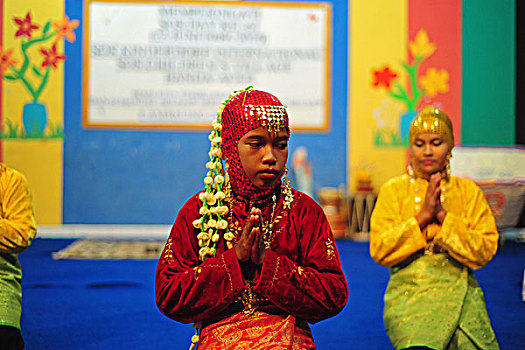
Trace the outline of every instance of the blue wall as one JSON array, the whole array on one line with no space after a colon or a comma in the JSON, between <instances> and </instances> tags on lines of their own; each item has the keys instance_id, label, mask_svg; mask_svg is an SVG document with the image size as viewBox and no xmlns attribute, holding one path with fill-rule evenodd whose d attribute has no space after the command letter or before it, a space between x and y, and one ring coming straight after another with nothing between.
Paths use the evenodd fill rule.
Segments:
<instances>
[{"instance_id":1,"label":"blue wall","mask_svg":"<svg viewBox=\"0 0 525 350\"><path fill-rule=\"evenodd\" d=\"M178 210L190 196L201 189L209 149L208 132L168 132L82 129L82 28L76 30L77 42L73 44L66 43L65 100L65 117L63 219L63 224L172 224ZM347 65L348 14L347 1L335 0L333 4L333 48L332 111L329 131L324 133L292 133L290 144L290 156L297 146L306 146L313 166L315 187L338 186L347 181L346 165ZM80 19L83 24L81 0L66 0L66 13L72 19ZM216 110L210 110L210 125L215 116ZM225 99L231 91L224 91Z\"/></svg>"}]
</instances>

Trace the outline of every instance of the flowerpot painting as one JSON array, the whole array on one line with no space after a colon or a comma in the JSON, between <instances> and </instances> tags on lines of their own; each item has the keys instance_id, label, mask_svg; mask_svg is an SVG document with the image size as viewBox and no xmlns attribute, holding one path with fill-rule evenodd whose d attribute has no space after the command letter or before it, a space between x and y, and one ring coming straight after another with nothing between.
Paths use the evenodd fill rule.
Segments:
<instances>
[{"instance_id":1,"label":"flowerpot painting","mask_svg":"<svg viewBox=\"0 0 525 350\"><path fill-rule=\"evenodd\" d=\"M35 138L36 137L41 137L44 135L44 131L47 124L47 112L46 107L43 103L33 102L29 102L24 105L22 114L23 126L24 131L27 137Z\"/></svg>"},{"instance_id":2,"label":"flowerpot painting","mask_svg":"<svg viewBox=\"0 0 525 350\"><path fill-rule=\"evenodd\" d=\"M399 63L407 76L408 87L398 81L400 74L388 65L384 65L381 69L373 69L373 87L383 89L391 102L383 100L381 104L374 109L374 118L376 122L376 127L374 131L374 145L379 146L405 146L409 144L408 135L410 124L422 102L432 100L440 94L446 94L449 90L449 72L443 69L439 70L430 66L423 74L419 71L421 63L431 56L437 48L429 39L427 32L423 29L419 29L413 41L409 41L409 49L413 60Z\"/></svg>"},{"instance_id":3,"label":"flowerpot painting","mask_svg":"<svg viewBox=\"0 0 525 350\"><path fill-rule=\"evenodd\" d=\"M32 21L29 11L24 17L14 17L13 22L17 28L14 39L20 39L19 58L15 57L12 49L5 49L0 46L0 75L7 83L20 83L29 94L30 100L23 106L22 111L21 123L6 119L0 134L0 138L63 138L63 126L48 123L47 109L44 103L39 100L48 83L50 76L60 63L65 62L66 56L58 52L57 45L64 39L74 43L76 38L74 30L79 24L79 20L71 20L66 16L59 21L54 22L48 21L42 26Z\"/></svg>"},{"instance_id":4,"label":"flowerpot painting","mask_svg":"<svg viewBox=\"0 0 525 350\"><path fill-rule=\"evenodd\" d=\"M408 138L410 125L412 120L417 114L415 111L407 111L400 116L399 121L399 130L401 138L403 141L403 143L408 144Z\"/></svg>"}]
</instances>

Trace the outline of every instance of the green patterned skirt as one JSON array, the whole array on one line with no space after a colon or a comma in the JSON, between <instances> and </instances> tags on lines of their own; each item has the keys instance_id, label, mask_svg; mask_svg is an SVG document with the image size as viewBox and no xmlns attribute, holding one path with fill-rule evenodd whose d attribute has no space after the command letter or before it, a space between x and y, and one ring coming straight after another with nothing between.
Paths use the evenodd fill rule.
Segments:
<instances>
[{"instance_id":1,"label":"green patterned skirt","mask_svg":"<svg viewBox=\"0 0 525 350\"><path fill-rule=\"evenodd\" d=\"M18 257L16 254L0 253L0 325L5 325L15 327L20 329L20 322L22 306L22 290L21 286L22 272Z\"/></svg>"},{"instance_id":2,"label":"green patterned skirt","mask_svg":"<svg viewBox=\"0 0 525 350\"><path fill-rule=\"evenodd\" d=\"M445 254L436 254L432 255L417 255L390 270L390 279L384 298L384 317L385 329L395 349L403 349L415 346L423 346L433 349L499 349L487 312L483 293L470 269L454 260Z\"/></svg>"}]
</instances>

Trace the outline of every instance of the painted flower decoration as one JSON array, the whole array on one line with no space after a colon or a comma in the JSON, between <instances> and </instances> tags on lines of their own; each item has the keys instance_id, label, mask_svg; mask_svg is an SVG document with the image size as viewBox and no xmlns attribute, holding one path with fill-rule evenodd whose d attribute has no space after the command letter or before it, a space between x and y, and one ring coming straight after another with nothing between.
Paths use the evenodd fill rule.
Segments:
<instances>
[{"instance_id":1,"label":"painted flower decoration","mask_svg":"<svg viewBox=\"0 0 525 350\"><path fill-rule=\"evenodd\" d=\"M11 58L12 50L3 50L0 46L1 60L1 71L3 74L3 79L11 82L20 81L27 90L35 102L38 100L48 82L51 68L56 69L59 63L65 61L66 56L58 52L59 41L63 38L72 42L76 39L74 31L79 25L79 20L71 20L65 15L61 21L53 23L56 30L52 30L51 21L48 21L42 26L32 22L31 14L29 12L22 18L14 17L14 22L18 25L18 29L15 34L15 38L20 37L20 52L23 59L19 67L15 66L18 62ZM43 62L36 64L31 60L37 56L33 54L34 46L37 52L43 55ZM46 42L52 47L39 46Z\"/></svg>"},{"instance_id":2,"label":"painted flower decoration","mask_svg":"<svg viewBox=\"0 0 525 350\"><path fill-rule=\"evenodd\" d=\"M401 113L396 114L396 123L392 126L384 120L374 115L377 121L377 128L374 138L376 144L407 145L410 122L415 115L418 107L425 96L432 98L449 91L448 79L450 74L445 70L439 70L434 67L428 68L424 75L420 75L420 67L422 63L434 54L437 49L436 45L430 41L428 34L424 29L420 29L408 44L408 49L410 53L408 60L400 63L407 79L399 79L400 75L387 65L380 69L373 69L374 80L372 84L374 88L383 88L388 96L395 101L401 102L404 108Z\"/></svg>"},{"instance_id":3,"label":"painted flower decoration","mask_svg":"<svg viewBox=\"0 0 525 350\"><path fill-rule=\"evenodd\" d=\"M59 60L65 60L67 56L60 54L57 53L56 42L49 51L43 48L40 50L42 54L45 58L42 64L43 69L47 66L51 66L55 69L57 68L57 64Z\"/></svg>"},{"instance_id":4,"label":"painted flower decoration","mask_svg":"<svg viewBox=\"0 0 525 350\"><path fill-rule=\"evenodd\" d=\"M374 87L383 86L388 89L391 87L391 82L399 76L396 73L391 70L389 66L385 66L382 70L377 70L373 72L374 76L374 84L373 82Z\"/></svg>"},{"instance_id":5,"label":"painted flower decoration","mask_svg":"<svg viewBox=\"0 0 525 350\"><path fill-rule=\"evenodd\" d=\"M19 27L19 28L15 34L15 37L23 36L24 35L28 37L29 38L31 38L31 32L39 28L39 26L32 23L30 13L28 12L25 17L24 19L14 17L14 21Z\"/></svg>"},{"instance_id":6,"label":"painted flower decoration","mask_svg":"<svg viewBox=\"0 0 525 350\"><path fill-rule=\"evenodd\" d=\"M8 67L17 63L17 61L11 57L13 50L3 51L1 47L0 48L0 74L2 74L7 71Z\"/></svg>"},{"instance_id":7,"label":"painted flower decoration","mask_svg":"<svg viewBox=\"0 0 525 350\"><path fill-rule=\"evenodd\" d=\"M404 86L395 79L399 76L389 66L385 66L382 70L373 70L374 78L373 87L382 87L386 89L388 95L392 98L400 101L405 105L406 111L411 112L415 111L422 97L427 94L430 97L434 97L439 93L444 93L448 92L448 73L445 69L439 71L435 68L429 68L425 76L420 77L418 82L419 68L423 61L433 55L436 50L436 45L430 41L427 33L424 29L420 29L415 36L414 40L409 41L408 48L413 57L412 62L402 62L401 66L408 75L409 87Z\"/></svg>"},{"instance_id":8,"label":"painted flower decoration","mask_svg":"<svg viewBox=\"0 0 525 350\"><path fill-rule=\"evenodd\" d=\"M67 59L64 54L59 52L63 38L73 43L76 39L74 31L79 25L79 20L71 20L66 16L52 25L51 20L46 21L43 25L34 23L30 11L23 17L12 17L16 26L15 39L19 39L19 61L11 57L14 51L10 48L0 47L0 78L11 83L19 82L31 97L31 101L26 101L25 107L29 104L39 106L38 113L35 108L30 110L23 107L22 118L23 128L19 133L17 125L8 120L8 128L0 127L0 138L9 137L29 137L34 138L63 137L62 127L48 124L48 116L45 108L39 107L46 104L40 98L52 76L51 72Z\"/></svg>"},{"instance_id":9,"label":"painted flower decoration","mask_svg":"<svg viewBox=\"0 0 525 350\"><path fill-rule=\"evenodd\" d=\"M74 31L79 25L79 20L70 20L68 16L64 16L61 20L57 22L53 22L53 26L57 29L57 40L61 40L63 38L72 43L75 42L76 38Z\"/></svg>"},{"instance_id":10,"label":"painted flower decoration","mask_svg":"<svg viewBox=\"0 0 525 350\"><path fill-rule=\"evenodd\" d=\"M449 92L449 87L448 83L449 79L449 75L448 71L444 70L438 70L435 68L429 68L424 76L420 77L419 81L421 85L424 89L426 94L431 97L434 97L441 93L443 94Z\"/></svg>"},{"instance_id":11,"label":"painted flower decoration","mask_svg":"<svg viewBox=\"0 0 525 350\"><path fill-rule=\"evenodd\" d=\"M424 29L420 29L416 35L415 39L409 43L409 49L411 53L414 57L419 57L425 59L431 56L435 52L436 48L435 44L431 43L427 33Z\"/></svg>"}]
</instances>

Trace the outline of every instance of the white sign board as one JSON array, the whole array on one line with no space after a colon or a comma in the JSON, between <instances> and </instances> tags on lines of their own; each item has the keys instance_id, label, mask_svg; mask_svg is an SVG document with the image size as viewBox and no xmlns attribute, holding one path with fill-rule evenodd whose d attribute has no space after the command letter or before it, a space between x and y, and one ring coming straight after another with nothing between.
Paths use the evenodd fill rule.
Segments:
<instances>
[{"instance_id":1,"label":"white sign board","mask_svg":"<svg viewBox=\"0 0 525 350\"><path fill-rule=\"evenodd\" d=\"M451 167L451 171L453 175L469 178L480 183L525 183L525 149L520 147L476 146L457 146L452 150Z\"/></svg>"},{"instance_id":2,"label":"white sign board","mask_svg":"<svg viewBox=\"0 0 525 350\"><path fill-rule=\"evenodd\" d=\"M177 128L209 128L216 115L217 107L231 92L251 85L255 88L273 93L287 105L292 128L296 130L327 130L330 111L331 37L331 8L329 3L274 3L166 2L128 2L87 0L85 4L84 85L84 127Z\"/></svg>"}]
</instances>

